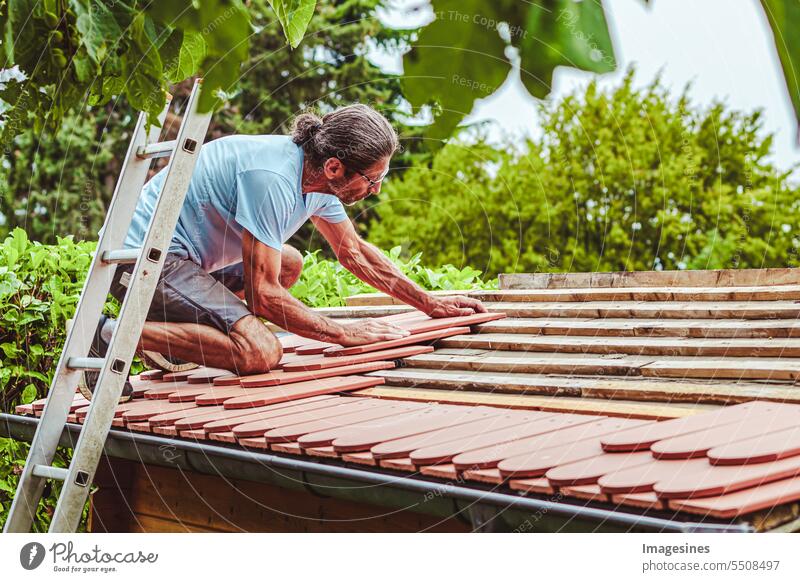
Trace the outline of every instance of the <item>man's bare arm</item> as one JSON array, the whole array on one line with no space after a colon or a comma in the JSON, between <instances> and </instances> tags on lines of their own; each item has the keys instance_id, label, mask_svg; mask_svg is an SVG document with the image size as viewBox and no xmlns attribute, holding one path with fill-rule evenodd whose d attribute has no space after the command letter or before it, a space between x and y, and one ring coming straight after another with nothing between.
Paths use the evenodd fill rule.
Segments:
<instances>
[{"instance_id":1,"label":"man's bare arm","mask_svg":"<svg viewBox=\"0 0 800 582\"><path fill-rule=\"evenodd\" d=\"M249 308L255 315L265 318L286 330L308 338L345 345L355 345L404 337L407 332L384 322L373 321L360 323L356 326L340 324L332 319L322 316L310 309L290 294L280 283L281 253L260 242L245 230L243 238L243 259L245 290L245 297Z\"/></svg>"},{"instance_id":2,"label":"man's bare arm","mask_svg":"<svg viewBox=\"0 0 800 582\"><path fill-rule=\"evenodd\" d=\"M341 264L360 279L383 292L434 317L442 317L466 315L487 310L482 303L474 298L458 296L438 298L430 294L403 274L378 248L359 237L349 220L333 224L315 217L311 219L329 243Z\"/></svg>"}]
</instances>

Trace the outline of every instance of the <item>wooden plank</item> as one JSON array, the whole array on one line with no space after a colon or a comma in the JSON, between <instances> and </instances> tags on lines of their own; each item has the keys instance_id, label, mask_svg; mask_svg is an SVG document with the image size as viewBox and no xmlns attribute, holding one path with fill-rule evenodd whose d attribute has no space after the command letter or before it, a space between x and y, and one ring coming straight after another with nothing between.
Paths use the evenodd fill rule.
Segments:
<instances>
[{"instance_id":1,"label":"wooden plank","mask_svg":"<svg viewBox=\"0 0 800 582\"><path fill-rule=\"evenodd\" d=\"M498 351L460 348L442 348L435 352L406 358L404 362L407 366L433 369L472 370L494 372L514 372L539 374L639 376L669 378L794 381L800 378L800 361L796 358L764 358L652 356L605 354L588 355L578 354L545 354L533 352Z\"/></svg>"},{"instance_id":2,"label":"wooden plank","mask_svg":"<svg viewBox=\"0 0 800 582\"><path fill-rule=\"evenodd\" d=\"M371 423L370 426L354 426L337 437L330 443L338 453L364 451L382 442L466 423L476 419L497 415L500 411L480 407L472 409L458 410L445 407L437 407L423 411L415 411L410 418L403 417L392 419L384 423L380 422ZM297 439L302 446L315 438L315 432Z\"/></svg>"},{"instance_id":3,"label":"wooden plank","mask_svg":"<svg viewBox=\"0 0 800 582\"><path fill-rule=\"evenodd\" d=\"M465 370L475 370L491 372L513 372L542 374L605 375L615 375L619 376L640 375L640 367L653 362L657 359L649 356L597 355L591 357L579 354L541 354L510 351L471 349L440 349L433 353L424 354L405 358L404 363L410 367L420 367L438 369Z\"/></svg>"},{"instance_id":4,"label":"wooden plank","mask_svg":"<svg viewBox=\"0 0 800 582\"><path fill-rule=\"evenodd\" d=\"M613 434L602 438L601 443L605 451L614 452L644 450L649 449L652 444L658 441L677 436L690 434L699 432L711 426L720 426L736 422L741 419L756 416L767 416L774 413L782 404L754 401L747 403L724 407L720 407L706 413L649 425Z\"/></svg>"},{"instance_id":5,"label":"wooden plank","mask_svg":"<svg viewBox=\"0 0 800 582\"><path fill-rule=\"evenodd\" d=\"M461 477L466 480L496 485L502 484L504 480L500 474L496 469L476 469L478 470L464 471L461 476Z\"/></svg>"},{"instance_id":6,"label":"wooden plank","mask_svg":"<svg viewBox=\"0 0 800 582\"><path fill-rule=\"evenodd\" d=\"M359 364L329 368L318 370L295 372L277 371L256 375L239 377L239 384L245 389L288 384L301 381L316 380L332 377L360 374L381 370L387 370L395 367L395 363L387 361L374 361Z\"/></svg>"},{"instance_id":7,"label":"wooden plank","mask_svg":"<svg viewBox=\"0 0 800 582\"><path fill-rule=\"evenodd\" d=\"M511 489L528 493L552 495L555 493L555 490L550 484L547 479L541 478L532 478L528 479L517 479L509 481L509 485Z\"/></svg>"},{"instance_id":8,"label":"wooden plank","mask_svg":"<svg viewBox=\"0 0 800 582\"><path fill-rule=\"evenodd\" d=\"M605 474L655 462L650 452L644 451L643 452L621 453L607 453L565 464L560 464L548 470L545 476L552 485L558 487L594 484Z\"/></svg>"},{"instance_id":9,"label":"wooden plank","mask_svg":"<svg viewBox=\"0 0 800 582\"><path fill-rule=\"evenodd\" d=\"M122 418L126 423L146 421L151 417L168 412L190 409L197 407L192 403L173 403L162 400L140 400L135 403L136 405L126 409L122 414Z\"/></svg>"},{"instance_id":10,"label":"wooden plank","mask_svg":"<svg viewBox=\"0 0 800 582\"><path fill-rule=\"evenodd\" d=\"M604 493L613 494L622 494L652 492L655 484L676 473L689 471L693 472L708 465L707 458L695 458L693 459L680 459L672 460L652 459L648 463L604 474L598 480L598 484Z\"/></svg>"},{"instance_id":11,"label":"wooden plank","mask_svg":"<svg viewBox=\"0 0 800 582\"><path fill-rule=\"evenodd\" d=\"M734 319L643 319L609 318L598 319L554 317L552 318L510 318L481 324L475 327L479 333L508 333L579 336L652 337L740 338L800 338L800 321L793 319L754 320Z\"/></svg>"},{"instance_id":12,"label":"wooden plank","mask_svg":"<svg viewBox=\"0 0 800 582\"><path fill-rule=\"evenodd\" d=\"M565 427L558 430L538 435L502 442L460 453L452 459L453 464L460 470L491 468L502 465L501 469L508 477L514 474L513 466L519 467L520 463L513 460L518 459L528 461L527 455L535 454L546 454L551 449L561 449L552 451L551 460L565 453L572 454L574 447L583 441L592 440L594 443L590 454L600 454L602 450L596 438L609 434L642 425L650 421L600 417L601 419L578 425ZM501 465L506 458L512 460L509 464Z\"/></svg>"},{"instance_id":13,"label":"wooden plank","mask_svg":"<svg viewBox=\"0 0 800 582\"><path fill-rule=\"evenodd\" d=\"M798 318L800 314L800 303L792 301L730 301L726 302L710 301L677 302L671 301L594 301L592 302L485 302L484 306L492 313L506 313L509 317L538 318L567 317L572 318L640 318L657 319L662 318L701 319L777 319ZM399 306L382 306L378 307L339 307L319 309L319 313L328 317L378 317L393 313L402 313L410 309Z\"/></svg>"},{"instance_id":14,"label":"wooden plank","mask_svg":"<svg viewBox=\"0 0 800 582\"><path fill-rule=\"evenodd\" d=\"M654 420L661 420L679 418L713 410L718 407L701 405L631 402L627 401L613 402L597 399L491 394L463 391L456 393L450 393L438 390L426 390L391 386L387 385L355 392L353 396L365 396L392 399L461 404L494 406L504 408L585 414Z\"/></svg>"},{"instance_id":15,"label":"wooden plank","mask_svg":"<svg viewBox=\"0 0 800 582\"><path fill-rule=\"evenodd\" d=\"M231 374L230 370L225 370L217 368L202 368L201 371L193 370L194 373L187 377L186 381L190 384L211 384L215 378Z\"/></svg>"},{"instance_id":16,"label":"wooden plank","mask_svg":"<svg viewBox=\"0 0 800 582\"><path fill-rule=\"evenodd\" d=\"M266 406L253 409L240 409L228 410L212 419L208 419L199 426L195 423L189 427L193 428L200 428L209 433L231 431L240 426L258 421L273 419L313 411L321 411L329 408L347 404L350 399L329 395L308 398L301 401L294 401ZM253 436L261 436L263 433L255 432Z\"/></svg>"},{"instance_id":17,"label":"wooden plank","mask_svg":"<svg viewBox=\"0 0 800 582\"><path fill-rule=\"evenodd\" d=\"M706 301L684 302L659 301L633 302L598 301L578 303L563 302L519 303L512 302L484 303L489 312L504 312L510 317L527 317L614 318L648 318L753 319L776 319L797 318L800 314L800 303L792 301L760 301L722 302Z\"/></svg>"},{"instance_id":18,"label":"wooden plank","mask_svg":"<svg viewBox=\"0 0 800 582\"><path fill-rule=\"evenodd\" d=\"M230 419L259 414L273 414L277 411L292 410L298 410L302 407L331 405L331 399L334 403L340 398L333 396L320 396L306 399L251 409L219 410L219 407L201 407L199 408L212 410L206 414L184 418L175 422L175 429L179 431L196 430L203 429L206 424L213 423L222 423Z\"/></svg>"},{"instance_id":19,"label":"wooden plank","mask_svg":"<svg viewBox=\"0 0 800 582\"><path fill-rule=\"evenodd\" d=\"M183 371L166 373L159 379L163 382L182 382L186 381L188 377L196 373L204 371L206 369L202 366Z\"/></svg>"},{"instance_id":20,"label":"wooden plank","mask_svg":"<svg viewBox=\"0 0 800 582\"><path fill-rule=\"evenodd\" d=\"M800 357L800 339L794 338L766 339L730 338L726 339L639 337L620 337L546 336L493 333L482 333L478 335L457 335L440 340L436 345L443 348L483 349L534 352L612 354L684 356L743 357Z\"/></svg>"},{"instance_id":21,"label":"wooden plank","mask_svg":"<svg viewBox=\"0 0 800 582\"><path fill-rule=\"evenodd\" d=\"M223 411L223 407L219 406L210 411L208 407L199 407L168 412L151 417L148 420L150 427L174 425L177 421L196 416L212 414L217 414Z\"/></svg>"},{"instance_id":22,"label":"wooden plank","mask_svg":"<svg viewBox=\"0 0 800 582\"><path fill-rule=\"evenodd\" d=\"M778 431L770 431L766 434L716 446L709 450L707 454L710 463L717 465L737 465L758 463L774 461L793 456L800 455L800 426L793 427Z\"/></svg>"},{"instance_id":23,"label":"wooden plank","mask_svg":"<svg viewBox=\"0 0 800 582\"><path fill-rule=\"evenodd\" d=\"M696 470L686 470L667 476L653 485L653 489L661 499L680 499L717 496L797 476L800 472L800 455L772 462L749 465L737 465L725 466L706 464L699 465Z\"/></svg>"},{"instance_id":24,"label":"wooden plank","mask_svg":"<svg viewBox=\"0 0 800 582\"><path fill-rule=\"evenodd\" d=\"M369 405L356 410L355 403L348 411L326 418L320 418L315 415L308 416L306 421L293 422L289 425L274 428L265 432L264 437L268 443L292 442L306 434L343 426L369 425L369 421L373 421L390 417L395 418L401 414L414 411L402 402L394 405L387 405L387 403L368 399L364 403Z\"/></svg>"},{"instance_id":25,"label":"wooden plank","mask_svg":"<svg viewBox=\"0 0 800 582\"><path fill-rule=\"evenodd\" d=\"M761 437L787 429L800 426L800 406L792 406L782 405L767 417L763 414L743 417L732 423L721 426L712 426L698 432L688 435L678 436L656 442L650 448L654 457L661 459L683 459L699 457L704 457L713 448L755 437Z\"/></svg>"},{"instance_id":26,"label":"wooden plank","mask_svg":"<svg viewBox=\"0 0 800 582\"><path fill-rule=\"evenodd\" d=\"M722 287L634 287L541 289L483 290L469 292L470 295L483 301L542 302L630 301L759 301L796 300L800 299L800 285L763 285L757 286ZM374 301L362 304L381 305Z\"/></svg>"},{"instance_id":27,"label":"wooden plank","mask_svg":"<svg viewBox=\"0 0 800 582\"><path fill-rule=\"evenodd\" d=\"M457 480L459 476L454 467L450 464L443 464L441 465L427 466L420 469L422 475L435 477L447 480Z\"/></svg>"},{"instance_id":28,"label":"wooden plank","mask_svg":"<svg viewBox=\"0 0 800 582\"><path fill-rule=\"evenodd\" d=\"M498 445L503 443L559 431L571 427L590 423L601 418L596 416L567 414L554 414L525 424L507 427L497 430L489 431L456 441L441 443L423 447L410 451L408 456L415 465L428 465L451 462L451 460L457 468L461 468L453 459L460 454L489 446Z\"/></svg>"},{"instance_id":29,"label":"wooden plank","mask_svg":"<svg viewBox=\"0 0 800 582\"><path fill-rule=\"evenodd\" d=\"M597 485L579 485L577 486L572 486L560 487L559 492L564 496L593 501L604 502L609 500L609 496L603 493Z\"/></svg>"},{"instance_id":30,"label":"wooden plank","mask_svg":"<svg viewBox=\"0 0 800 582\"><path fill-rule=\"evenodd\" d=\"M417 368L400 368L391 370L378 371L372 374L383 378L387 383L394 386L426 389L480 391L504 394L529 394L654 402L658 401L712 404L731 404L757 400L800 403L800 391L792 385L785 386L752 382L709 380L680 380L633 377L605 378L546 375L509 372L494 372Z\"/></svg>"},{"instance_id":31,"label":"wooden plank","mask_svg":"<svg viewBox=\"0 0 800 582\"><path fill-rule=\"evenodd\" d=\"M332 357L321 357L315 358L306 362L289 364L283 366L284 371L289 372L295 372L311 370L318 370L375 361L391 361L409 357L410 356L432 352L434 348L430 346L407 346L403 347L352 356Z\"/></svg>"},{"instance_id":32,"label":"wooden plank","mask_svg":"<svg viewBox=\"0 0 800 582\"><path fill-rule=\"evenodd\" d=\"M500 452L488 451L492 454L483 454L479 451L473 454L460 455L454 458L454 465L458 468L466 468L474 466L485 467L495 463L497 468L505 478L540 478L545 476L548 471L557 467L600 456L603 452L599 442L595 437L543 448L533 448L521 453L511 456L506 456L514 444L509 445L509 451ZM470 464L473 459L479 462L474 465ZM501 453L505 458L497 460Z\"/></svg>"},{"instance_id":33,"label":"wooden plank","mask_svg":"<svg viewBox=\"0 0 800 582\"><path fill-rule=\"evenodd\" d=\"M275 388L279 386L290 387L296 386L301 391L308 388L320 388L328 386L339 386L349 378L361 376L349 375L342 376L320 377L321 375L300 381L295 381L285 384L274 384L270 386L246 388L240 386L224 387L215 387L203 394L196 397L195 402L200 406L223 404L229 400L263 395L276 394ZM301 378L292 378L296 380Z\"/></svg>"},{"instance_id":34,"label":"wooden plank","mask_svg":"<svg viewBox=\"0 0 800 582\"><path fill-rule=\"evenodd\" d=\"M142 399L134 399L122 404L118 404L114 412L115 418L121 419L123 414L127 411L134 409L147 403L153 403L153 401ZM75 410L74 413L78 421L82 423L88 413L90 406L87 405Z\"/></svg>"},{"instance_id":35,"label":"wooden plank","mask_svg":"<svg viewBox=\"0 0 800 582\"><path fill-rule=\"evenodd\" d=\"M800 501L800 478L793 477L722 495L695 499L669 499L669 507L674 510L724 519L730 519L765 509L769 509L784 504Z\"/></svg>"},{"instance_id":36,"label":"wooden plank","mask_svg":"<svg viewBox=\"0 0 800 582\"><path fill-rule=\"evenodd\" d=\"M378 342L371 344L347 347L338 346L325 349L323 353L327 357L355 355L404 346L409 345L421 344L434 341L453 336L457 336L470 333L470 327L453 327L410 335L406 337Z\"/></svg>"},{"instance_id":37,"label":"wooden plank","mask_svg":"<svg viewBox=\"0 0 800 582\"><path fill-rule=\"evenodd\" d=\"M345 303L348 307L371 306L396 305L405 305L403 302L384 293L363 293L349 296L345 298ZM474 292L469 290L434 290L427 293L441 297L459 295L468 295Z\"/></svg>"},{"instance_id":38,"label":"wooden plank","mask_svg":"<svg viewBox=\"0 0 800 582\"><path fill-rule=\"evenodd\" d=\"M326 317L338 319L343 318L356 319L388 316L409 313L417 310L410 306L406 305L391 305L387 306L351 307L330 307L313 309L314 311Z\"/></svg>"},{"instance_id":39,"label":"wooden plank","mask_svg":"<svg viewBox=\"0 0 800 582\"><path fill-rule=\"evenodd\" d=\"M376 459L405 458L413 451L456 441L467 441L485 433L495 431L513 426L522 425L554 416L548 413L534 412L509 411L504 414L494 416L456 427L451 427L427 433L381 443L372 448L371 452Z\"/></svg>"},{"instance_id":40,"label":"wooden plank","mask_svg":"<svg viewBox=\"0 0 800 582\"><path fill-rule=\"evenodd\" d=\"M746 379L796 381L800 378L800 361L792 358L724 358L660 357L655 361L640 367L640 371L643 376L648 377L727 379L741 380Z\"/></svg>"},{"instance_id":41,"label":"wooden plank","mask_svg":"<svg viewBox=\"0 0 800 582\"><path fill-rule=\"evenodd\" d=\"M331 342L315 341L297 347L295 351L298 355L315 355L322 354L326 349L339 346L336 344Z\"/></svg>"},{"instance_id":42,"label":"wooden plank","mask_svg":"<svg viewBox=\"0 0 800 582\"><path fill-rule=\"evenodd\" d=\"M672 271L655 271L587 273L538 273L500 274L499 281L500 289L522 289L608 287L715 287L742 286L781 285L793 285L800 284L800 268L766 268L761 269L690 270Z\"/></svg>"},{"instance_id":43,"label":"wooden plank","mask_svg":"<svg viewBox=\"0 0 800 582\"><path fill-rule=\"evenodd\" d=\"M321 381L301 382L284 386L275 386L263 390L259 389L252 390L253 394L225 400L223 406L228 409L251 408L327 394L352 391L376 385L383 384L383 379L360 376L333 377Z\"/></svg>"},{"instance_id":44,"label":"wooden plank","mask_svg":"<svg viewBox=\"0 0 800 582\"><path fill-rule=\"evenodd\" d=\"M349 401L336 407L278 418L260 420L235 427L234 432L237 438L263 436L268 443L290 440L295 441L303 448L310 448L328 447L336 435L343 434L356 427L381 425L394 422L382 420L389 417L400 421L426 409L413 403L383 403L370 399L359 403L357 399L345 399ZM267 434L276 431L271 438L267 438ZM329 438L323 435L334 435Z\"/></svg>"},{"instance_id":45,"label":"wooden plank","mask_svg":"<svg viewBox=\"0 0 800 582\"><path fill-rule=\"evenodd\" d=\"M76 393L70 406L69 411L74 412L82 408L90 406L90 401L81 395ZM47 400L46 398L33 401L29 405L33 412L40 413L44 410Z\"/></svg>"},{"instance_id":46,"label":"wooden plank","mask_svg":"<svg viewBox=\"0 0 800 582\"><path fill-rule=\"evenodd\" d=\"M158 380L162 378L167 372L157 369L149 370L140 373L137 378L144 381L149 381Z\"/></svg>"},{"instance_id":47,"label":"wooden plank","mask_svg":"<svg viewBox=\"0 0 800 582\"><path fill-rule=\"evenodd\" d=\"M626 505L636 507L643 509L648 509L661 510L666 509L666 503L660 500L652 491L644 493L626 494L611 495L611 502L621 505Z\"/></svg>"}]
</instances>

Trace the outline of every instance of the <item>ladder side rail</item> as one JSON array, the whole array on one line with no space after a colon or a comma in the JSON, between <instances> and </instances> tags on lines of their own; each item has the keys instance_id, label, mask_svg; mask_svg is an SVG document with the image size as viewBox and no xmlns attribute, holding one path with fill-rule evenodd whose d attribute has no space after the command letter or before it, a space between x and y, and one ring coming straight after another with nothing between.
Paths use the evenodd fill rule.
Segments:
<instances>
[{"instance_id":1,"label":"ladder side rail","mask_svg":"<svg viewBox=\"0 0 800 582\"><path fill-rule=\"evenodd\" d=\"M176 145L144 239L142 250L132 272L128 288L86 418L75 449L67 478L51 522L50 532L74 532L78 526L91 482L94 476L115 412L145 321L191 179L211 118L211 113L197 113L200 85L198 80L193 89L176 141Z\"/></svg>"},{"instance_id":2,"label":"ladder side rail","mask_svg":"<svg viewBox=\"0 0 800 582\"><path fill-rule=\"evenodd\" d=\"M135 126L94 256L87 274L76 310L73 325L69 331L54 374L43 412L28 454L4 528L5 532L29 532L45 485L45 480L32 474L36 465L51 465L75 395L80 372L67 367L70 358L86 356L114 274L114 268L103 268L102 257L104 250L121 247L127 232L127 227L130 223L152 160L137 157L136 152L150 141L157 140L169 106L168 102L160 117L159 127L153 126L146 132L146 114L141 113Z\"/></svg>"}]
</instances>

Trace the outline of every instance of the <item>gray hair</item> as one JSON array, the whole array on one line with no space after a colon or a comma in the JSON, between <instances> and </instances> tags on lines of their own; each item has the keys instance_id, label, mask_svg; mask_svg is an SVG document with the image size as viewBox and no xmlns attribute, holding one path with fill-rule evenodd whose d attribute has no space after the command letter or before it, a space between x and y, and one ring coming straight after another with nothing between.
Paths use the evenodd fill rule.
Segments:
<instances>
[{"instance_id":1,"label":"gray hair","mask_svg":"<svg viewBox=\"0 0 800 582\"><path fill-rule=\"evenodd\" d=\"M364 171L382 158L390 156L399 150L399 141L396 133L386 118L371 107L361 104L356 104L340 108L321 117L313 113L303 113L295 118L292 129L292 138L295 143L303 148L305 156L313 162L320 165L329 158L337 158L351 171Z\"/></svg>"}]
</instances>

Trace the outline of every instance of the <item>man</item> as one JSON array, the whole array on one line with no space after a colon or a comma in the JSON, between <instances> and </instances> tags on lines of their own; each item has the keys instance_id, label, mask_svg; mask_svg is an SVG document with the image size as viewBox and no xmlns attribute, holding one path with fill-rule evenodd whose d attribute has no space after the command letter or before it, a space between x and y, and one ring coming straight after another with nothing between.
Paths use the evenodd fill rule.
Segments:
<instances>
[{"instance_id":1,"label":"man","mask_svg":"<svg viewBox=\"0 0 800 582\"><path fill-rule=\"evenodd\" d=\"M399 146L396 134L386 118L365 105L352 105L319 117L308 112L296 118L291 136L229 136L203 145L186 197L140 341L140 349L243 374L263 373L275 367L283 356L280 343L259 318L264 318L304 337L351 346L405 337L408 332L391 324L373 320L344 325L311 310L286 291L300 276L303 261L299 252L284 244L309 217L331 246L341 264L365 282L434 317L457 316L486 311L480 301L465 297L434 297L407 278L376 248L359 237L343 208L379 192L391 158ZM126 248L140 247L165 175L164 169L145 185L126 239ZM98 327L92 347L93 355L104 356L115 322L105 317ZM120 300L126 291L122 278L132 267L118 267L110 291ZM80 389L89 398L98 373L86 373ZM122 398L128 400L131 389L127 385Z\"/></svg>"}]
</instances>

